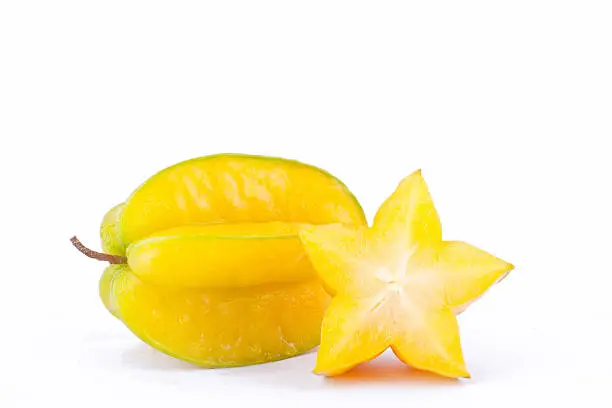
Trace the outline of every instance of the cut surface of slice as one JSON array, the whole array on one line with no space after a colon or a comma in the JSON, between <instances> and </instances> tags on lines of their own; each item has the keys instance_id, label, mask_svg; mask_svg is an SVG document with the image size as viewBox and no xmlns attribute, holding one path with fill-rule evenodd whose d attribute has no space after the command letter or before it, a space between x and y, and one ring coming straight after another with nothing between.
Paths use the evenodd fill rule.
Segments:
<instances>
[{"instance_id":1,"label":"cut surface of slice","mask_svg":"<svg viewBox=\"0 0 612 408\"><path fill-rule=\"evenodd\" d=\"M137 189L127 201L120 220L120 240L126 246L158 231L189 224L263 222L277 221L322 224L338 222L346 224L365 225L366 221L360 205L344 184L334 177L320 169L295 161L277 158L232 154L224 154L189 160L168 168L153 176Z\"/></svg>"},{"instance_id":2,"label":"cut surface of slice","mask_svg":"<svg viewBox=\"0 0 612 408\"><path fill-rule=\"evenodd\" d=\"M110 303L116 306L118 317L141 339L158 350L175 357L204 367L227 367L262 363L287 358L307 351L317 346L320 338L320 326L323 313L330 299L316 279L302 283L265 285L259 287L226 289L169 289L143 283L130 270L128 266L123 265L115 272L110 287Z\"/></svg>"},{"instance_id":3,"label":"cut surface of slice","mask_svg":"<svg viewBox=\"0 0 612 408\"><path fill-rule=\"evenodd\" d=\"M270 283L299 282L316 278L316 274L297 235L301 224L276 222L260 223L198 225L183 226L156 232L149 237L132 244L127 251L128 263L134 273L144 282L167 286L183 287L222 288L255 286Z\"/></svg>"},{"instance_id":4,"label":"cut surface of slice","mask_svg":"<svg viewBox=\"0 0 612 408\"><path fill-rule=\"evenodd\" d=\"M338 375L381 353L390 346L400 359L418 369L426 370L448 377L469 377L462 354L455 312L479 297L492 285L508 273L514 266L466 243L442 241L440 222L427 188L419 171L401 182L396 191L381 207L371 228L363 227L350 228L339 224L323 226L306 226L301 229L300 236L310 260L325 284L335 296L325 315L322 325L322 336L315 372L326 375Z\"/></svg>"}]
</instances>

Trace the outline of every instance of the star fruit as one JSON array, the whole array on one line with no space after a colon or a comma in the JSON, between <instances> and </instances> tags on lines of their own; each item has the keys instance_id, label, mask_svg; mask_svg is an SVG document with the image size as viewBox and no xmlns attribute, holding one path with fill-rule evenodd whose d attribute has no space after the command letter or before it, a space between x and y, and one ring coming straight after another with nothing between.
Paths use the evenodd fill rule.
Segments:
<instances>
[{"instance_id":1,"label":"star fruit","mask_svg":"<svg viewBox=\"0 0 612 408\"><path fill-rule=\"evenodd\" d=\"M302 226L331 223L366 225L365 216L356 199L338 179L317 168L294 161L267 157L226 154L189 160L161 171L142 184L125 202L111 209L104 217L100 232L104 254L87 249L74 237L73 242L82 252L93 258L110 262L99 283L100 296L106 308L143 341L166 354L204 367L227 367L262 363L290 357L317 347L320 339L321 320L330 298L323 288L300 242L298 233Z\"/></svg>"},{"instance_id":2,"label":"star fruit","mask_svg":"<svg viewBox=\"0 0 612 408\"><path fill-rule=\"evenodd\" d=\"M452 378L469 377L462 352L456 315L513 269L512 265L466 243L455 241L443 241L440 220L421 172L417 171L403 180L392 195L382 204L375 217L372 227L343 225L309 226L303 228L300 235L310 259L327 289L334 297L323 318L321 344L318 352L315 373L332 376L345 372L359 364L374 358L390 347L399 359L414 368L429 371Z\"/></svg>"}]
</instances>

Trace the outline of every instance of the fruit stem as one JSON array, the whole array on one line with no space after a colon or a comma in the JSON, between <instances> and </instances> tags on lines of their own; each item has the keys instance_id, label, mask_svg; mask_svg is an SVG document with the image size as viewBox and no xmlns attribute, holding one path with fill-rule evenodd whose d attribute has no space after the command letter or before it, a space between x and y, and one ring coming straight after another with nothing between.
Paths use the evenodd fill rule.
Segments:
<instances>
[{"instance_id":1,"label":"fruit stem","mask_svg":"<svg viewBox=\"0 0 612 408\"><path fill-rule=\"evenodd\" d=\"M128 259L124 256L114 255L103 253L98 252L90 249L83 245L75 235L70 240L72 243L80 252L89 257L96 260L109 262L111 264L126 264Z\"/></svg>"}]
</instances>

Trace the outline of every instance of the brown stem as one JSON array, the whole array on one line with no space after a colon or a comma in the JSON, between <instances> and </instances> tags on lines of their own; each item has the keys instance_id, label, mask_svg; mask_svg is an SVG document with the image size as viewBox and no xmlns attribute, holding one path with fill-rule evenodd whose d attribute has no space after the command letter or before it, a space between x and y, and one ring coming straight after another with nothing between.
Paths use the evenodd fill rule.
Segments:
<instances>
[{"instance_id":1,"label":"brown stem","mask_svg":"<svg viewBox=\"0 0 612 408\"><path fill-rule=\"evenodd\" d=\"M123 256L107 254L94 251L86 247L80 242L76 236L75 236L70 239L72 243L80 252L89 257L100 261L104 261L108 262L112 264L127 264L127 258Z\"/></svg>"}]
</instances>

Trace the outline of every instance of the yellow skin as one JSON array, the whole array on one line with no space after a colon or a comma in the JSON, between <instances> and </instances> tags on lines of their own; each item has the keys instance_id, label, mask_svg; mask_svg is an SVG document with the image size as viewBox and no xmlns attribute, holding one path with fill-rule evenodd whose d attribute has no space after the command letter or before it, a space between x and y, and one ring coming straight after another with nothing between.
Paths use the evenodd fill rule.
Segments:
<instances>
[{"instance_id":1,"label":"yellow skin","mask_svg":"<svg viewBox=\"0 0 612 408\"><path fill-rule=\"evenodd\" d=\"M268 223L252 223L192 225L160 231L130 245L127 249L128 264L134 273L145 282L166 286L219 288L255 286L271 282L300 282L314 279L317 275L310 263L297 234L301 224L293 223L270 222Z\"/></svg>"},{"instance_id":2,"label":"yellow skin","mask_svg":"<svg viewBox=\"0 0 612 408\"><path fill-rule=\"evenodd\" d=\"M168 168L149 179L134 192L127 201L118 226L119 239L125 247L156 232L176 227L195 224L235 223L296 222L315 224L341 223L355 225L366 225L365 216L356 199L340 181L322 170L291 160L256 156L223 154L189 160Z\"/></svg>"},{"instance_id":3,"label":"yellow skin","mask_svg":"<svg viewBox=\"0 0 612 408\"><path fill-rule=\"evenodd\" d=\"M126 265L114 265L107 268L100 283L107 288L104 297L110 312L119 318L142 340L161 351L174 357L205 367L228 367L262 363L291 357L309 350L319 344L322 315L330 299L316 279L294 284L270 284L249 288L207 289L181 288L161 288L144 283L135 276Z\"/></svg>"},{"instance_id":4,"label":"yellow skin","mask_svg":"<svg viewBox=\"0 0 612 408\"><path fill-rule=\"evenodd\" d=\"M166 354L206 367L227 367L260 363L291 357L316 347L320 339L321 319L331 297L324 291L297 235L302 224L339 223L365 225L365 217L358 203L342 183L319 169L288 160L240 155L218 155L183 162L158 173L138 188L125 203L111 209L104 218L100 233L106 253L127 256L127 264L108 266L100 281L100 295L105 306L141 339Z\"/></svg>"},{"instance_id":5,"label":"yellow skin","mask_svg":"<svg viewBox=\"0 0 612 408\"><path fill-rule=\"evenodd\" d=\"M390 347L399 359L416 368L455 378L469 376L462 353L457 322L455 315L480 296L493 284L501 279L514 267L510 264L466 243L453 241L443 241L440 220L420 171L404 179L390 198L385 201L377 213L372 227L349 227L341 225L303 227L300 236L311 261L327 288L335 295L323 318L321 343L317 357L315 373L331 376L340 374L375 357Z\"/></svg>"}]
</instances>

